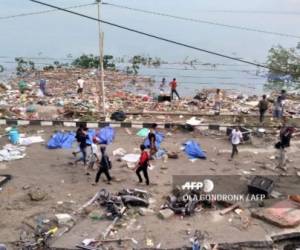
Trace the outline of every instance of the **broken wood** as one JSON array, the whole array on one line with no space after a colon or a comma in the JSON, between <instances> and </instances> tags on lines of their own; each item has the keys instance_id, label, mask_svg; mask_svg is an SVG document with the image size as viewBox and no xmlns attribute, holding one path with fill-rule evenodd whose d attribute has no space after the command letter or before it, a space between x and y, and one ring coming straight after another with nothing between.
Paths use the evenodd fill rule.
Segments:
<instances>
[{"instance_id":1,"label":"broken wood","mask_svg":"<svg viewBox=\"0 0 300 250\"><path fill-rule=\"evenodd\" d=\"M110 224L102 235L103 237L103 239L104 241L114 227L117 222L120 218L121 217L116 217L111 224ZM126 207L123 207L120 212L121 216L123 215L126 210Z\"/></svg>"},{"instance_id":2,"label":"broken wood","mask_svg":"<svg viewBox=\"0 0 300 250\"><path fill-rule=\"evenodd\" d=\"M99 197L100 191L96 193L92 199L91 199L78 209L76 212L81 212L82 210L90 205L96 201Z\"/></svg>"},{"instance_id":3,"label":"broken wood","mask_svg":"<svg viewBox=\"0 0 300 250\"><path fill-rule=\"evenodd\" d=\"M223 216L224 215L225 215L234 210L235 210L235 209L240 207L240 205L241 204L238 203L234 204L230 206L229 207L224 209L219 212L219 214Z\"/></svg>"}]
</instances>

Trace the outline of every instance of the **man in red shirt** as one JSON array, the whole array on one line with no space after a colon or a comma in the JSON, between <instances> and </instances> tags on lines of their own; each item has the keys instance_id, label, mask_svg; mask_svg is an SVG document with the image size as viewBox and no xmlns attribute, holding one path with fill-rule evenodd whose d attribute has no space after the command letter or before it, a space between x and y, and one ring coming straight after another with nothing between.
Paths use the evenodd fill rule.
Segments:
<instances>
[{"instance_id":1,"label":"man in red shirt","mask_svg":"<svg viewBox=\"0 0 300 250\"><path fill-rule=\"evenodd\" d=\"M174 81L171 81L169 85L170 85L171 89L171 100L173 100L173 98L174 92L177 96L179 100L180 98L180 97L177 91L177 82L175 77L173 80Z\"/></svg>"},{"instance_id":2,"label":"man in red shirt","mask_svg":"<svg viewBox=\"0 0 300 250\"><path fill-rule=\"evenodd\" d=\"M147 152L145 150L145 146L143 145L140 146L141 151L141 155L138 163L136 169L136 173L139 179L139 183L142 183L143 181L140 172L143 172L144 177L146 181L146 184L149 185L148 169L149 161L149 156Z\"/></svg>"}]
</instances>

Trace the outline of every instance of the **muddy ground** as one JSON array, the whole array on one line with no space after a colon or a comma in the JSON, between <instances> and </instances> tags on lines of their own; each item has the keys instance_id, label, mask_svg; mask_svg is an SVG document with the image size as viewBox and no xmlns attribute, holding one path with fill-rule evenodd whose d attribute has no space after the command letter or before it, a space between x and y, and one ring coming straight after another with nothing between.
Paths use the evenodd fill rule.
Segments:
<instances>
[{"instance_id":1,"label":"muddy ground","mask_svg":"<svg viewBox=\"0 0 300 250\"><path fill-rule=\"evenodd\" d=\"M25 158L20 160L0 163L0 174L11 174L13 179L4 185L0 194L0 242L8 244L18 240L22 229L28 229L28 224L36 225L37 221L52 217L56 213L66 212L73 215L76 220L76 225L68 232L53 242L53 247L72 249L85 238L94 238L100 235L111 222L105 219L97 221L85 216L74 215L73 212L86 202L101 188L105 188L112 192L116 192L124 188L137 188L144 189L151 193L154 201L149 207L155 212L142 216L134 209L130 209L127 214L121 221L111 238L133 237L138 244L128 243L118 248L123 249L150 247L173 248L183 246L190 246L190 239L196 229L205 233L209 242L231 242L253 240L264 240L270 235L289 230L284 230L248 216L245 210L245 215L250 219L246 227L240 216L233 212L221 217L217 209L207 209L188 217L175 216L167 220L159 219L157 214L167 195L172 191L172 175L228 175L233 184L235 179L229 175L245 176L249 174L270 175L279 175L284 173L280 170L273 170L274 161L269 158L275 154L273 147L274 140L254 138L253 145L247 144L240 147L240 153L234 161L228 161L231 148L226 136L217 132L205 132L161 131L168 134L162 145L166 149L179 152L179 159L173 160L169 159L166 164L161 160L153 161L154 169L149 171L151 184L149 187L137 183L137 178L134 172L127 168L112 155L112 150L122 147L132 154L143 140L135 135L138 129L130 129L132 136L123 129L116 129L116 138L113 144L108 146L108 152L111 157L113 165L112 174L117 180L110 185L106 184L103 176L97 187L92 185L95 171L89 177L85 175L82 165L75 166L70 164L74 159L70 150L48 150L44 144L34 144L27 147ZM209 159L192 162L180 150L181 144L188 139L196 139L207 153ZM287 175L296 175L300 165L299 142L295 140L293 145L290 149ZM39 130L46 142L54 131L63 128L54 128L28 127L21 130L28 134L35 134ZM41 201L31 201L28 195L29 189L35 186L46 191L47 195L46 199ZM8 144L7 137L3 136L0 140L0 145ZM3 127L0 135L4 134Z\"/></svg>"}]
</instances>

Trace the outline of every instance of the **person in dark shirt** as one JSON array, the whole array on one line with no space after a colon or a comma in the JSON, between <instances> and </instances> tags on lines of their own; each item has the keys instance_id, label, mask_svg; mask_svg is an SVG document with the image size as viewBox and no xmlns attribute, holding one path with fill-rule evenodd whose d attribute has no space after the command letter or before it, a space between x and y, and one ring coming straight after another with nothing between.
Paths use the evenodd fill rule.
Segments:
<instances>
[{"instance_id":1,"label":"person in dark shirt","mask_svg":"<svg viewBox=\"0 0 300 250\"><path fill-rule=\"evenodd\" d=\"M102 173L104 173L107 178L107 183L110 184L110 182L112 179L108 170L112 168L112 165L110 160L105 151L106 151L106 149L105 147L101 147L100 150L102 155L101 158L99 165L99 168L97 174L96 173L95 183L92 184L95 185L98 183Z\"/></svg>"},{"instance_id":2,"label":"person in dark shirt","mask_svg":"<svg viewBox=\"0 0 300 250\"><path fill-rule=\"evenodd\" d=\"M140 172L143 172L144 177L146 181L146 185L149 185L148 167L149 163L149 156L147 152L145 150L145 146L143 145L140 146L141 154L141 155L138 163L136 167L136 173L138 177L139 181L139 183L142 183L143 181Z\"/></svg>"},{"instance_id":3,"label":"person in dark shirt","mask_svg":"<svg viewBox=\"0 0 300 250\"><path fill-rule=\"evenodd\" d=\"M149 148L150 146L150 158L152 158L154 154L155 155L157 151L156 142L156 132L157 124L154 123L152 126L148 135L148 137L150 145Z\"/></svg>"},{"instance_id":4,"label":"person in dark shirt","mask_svg":"<svg viewBox=\"0 0 300 250\"><path fill-rule=\"evenodd\" d=\"M75 138L77 141L79 150L77 151L72 152L72 154L76 157L78 153L79 153L81 152L79 147L80 141L79 142L80 135L82 132L82 130L86 128L86 126L82 124L80 124L80 125L76 132Z\"/></svg>"},{"instance_id":5,"label":"person in dark shirt","mask_svg":"<svg viewBox=\"0 0 300 250\"><path fill-rule=\"evenodd\" d=\"M261 100L260 100L258 105L260 116L260 122L261 124L264 120L264 117L266 112L268 109L269 104L266 96L267 95L263 95Z\"/></svg>"},{"instance_id":6,"label":"person in dark shirt","mask_svg":"<svg viewBox=\"0 0 300 250\"><path fill-rule=\"evenodd\" d=\"M80 131L79 132L77 136L77 140L79 144L80 152L82 153L82 157L74 162L77 163L80 161L83 161L85 167L87 162L86 159L87 154L86 150L88 145L87 142L88 136L87 131L89 130L85 127Z\"/></svg>"},{"instance_id":7,"label":"person in dark shirt","mask_svg":"<svg viewBox=\"0 0 300 250\"><path fill-rule=\"evenodd\" d=\"M286 157L286 148L290 147L290 142L292 138L295 131L295 128L292 126L288 126L285 118L283 121L283 125L280 127L278 128L280 129L279 134L279 142L275 144L275 149L276 147L279 151L279 159L277 167L283 169L283 170L287 170L286 165L287 158Z\"/></svg>"}]
</instances>

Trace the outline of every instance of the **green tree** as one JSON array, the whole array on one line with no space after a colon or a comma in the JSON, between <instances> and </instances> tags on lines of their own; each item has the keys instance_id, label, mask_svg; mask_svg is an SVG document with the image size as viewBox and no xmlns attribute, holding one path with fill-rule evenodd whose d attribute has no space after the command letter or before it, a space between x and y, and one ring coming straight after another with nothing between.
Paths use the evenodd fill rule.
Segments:
<instances>
[{"instance_id":1,"label":"green tree","mask_svg":"<svg viewBox=\"0 0 300 250\"><path fill-rule=\"evenodd\" d=\"M4 66L0 65L0 73L4 72Z\"/></svg>"},{"instance_id":2,"label":"green tree","mask_svg":"<svg viewBox=\"0 0 300 250\"><path fill-rule=\"evenodd\" d=\"M300 58L298 46L297 48L285 48L279 45L275 47L272 47L269 51L267 62L267 66L269 67L269 73L273 75L281 76L288 75L292 76L294 83L299 80L300 76ZM276 77L276 80L269 80L268 84L266 84L266 88L276 89L285 87L298 88L300 87L300 85L298 84L289 83L289 86L284 86L287 84L282 80Z\"/></svg>"},{"instance_id":3,"label":"green tree","mask_svg":"<svg viewBox=\"0 0 300 250\"><path fill-rule=\"evenodd\" d=\"M17 57L16 59L15 57L15 60L17 64L16 70L18 75L28 72L34 71L35 69L35 63L33 61L29 60L28 61L21 57Z\"/></svg>"},{"instance_id":4,"label":"green tree","mask_svg":"<svg viewBox=\"0 0 300 250\"><path fill-rule=\"evenodd\" d=\"M99 66L99 56L95 56L92 54L88 55L84 54L79 57L75 59L72 63L73 66L83 68L98 68ZM115 69L115 64L112 55L104 55L103 60L103 65L104 69L108 69L113 70Z\"/></svg>"}]
</instances>

